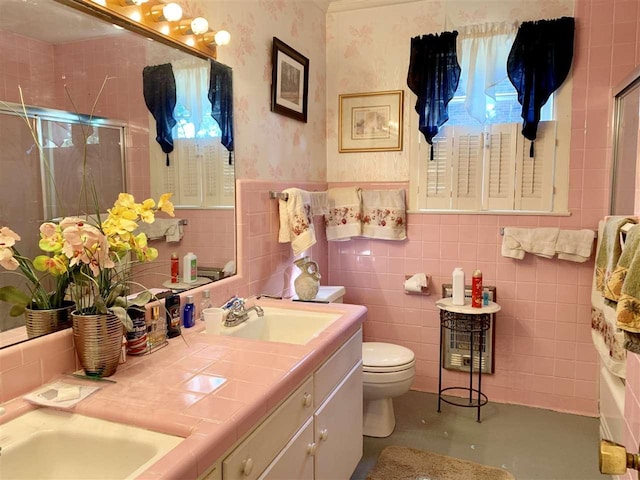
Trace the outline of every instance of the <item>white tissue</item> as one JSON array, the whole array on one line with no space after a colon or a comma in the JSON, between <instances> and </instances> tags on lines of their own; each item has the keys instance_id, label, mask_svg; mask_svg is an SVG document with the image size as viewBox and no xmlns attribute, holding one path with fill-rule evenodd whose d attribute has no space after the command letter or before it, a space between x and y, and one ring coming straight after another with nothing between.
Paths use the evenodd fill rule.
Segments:
<instances>
[{"instance_id":1,"label":"white tissue","mask_svg":"<svg viewBox=\"0 0 640 480\"><path fill-rule=\"evenodd\" d=\"M427 276L424 272L415 274L404 282L404 288L406 292L422 293L422 288L427 286Z\"/></svg>"}]
</instances>

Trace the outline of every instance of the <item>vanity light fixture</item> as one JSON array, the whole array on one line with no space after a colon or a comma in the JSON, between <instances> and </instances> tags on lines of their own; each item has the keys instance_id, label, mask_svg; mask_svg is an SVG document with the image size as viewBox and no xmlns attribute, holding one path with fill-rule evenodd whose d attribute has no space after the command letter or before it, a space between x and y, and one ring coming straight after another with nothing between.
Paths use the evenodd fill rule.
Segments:
<instances>
[{"instance_id":1,"label":"vanity light fixture","mask_svg":"<svg viewBox=\"0 0 640 480\"><path fill-rule=\"evenodd\" d=\"M120 5L123 6L139 6L149 1L150 0L120 0Z\"/></svg>"},{"instance_id":2,"label":"vanity light fixture","mask_svg":"<svg viewBox=\"0 0 640 480\"><path fill-rule=\"evenodd\" d=\"M203 35L202 40L204 44L209 45L214 45L221 46L229 44L231 36L229 32L225 30L220 30L216 32L208 32Z\"/></svg>"},{"instance_id":3,"label":"vanity light fixture","mask_svg":"<svg viewBox=\"0 0 640 480\"><path fill-rule=\"evenodd\" d=\"M150 10L150 14L152 19L156 22L166 22L164 21L172 22L180 20L182 17L182 8L176 3L169 3L163 4L153 5Z\"/></svg>"},{"instance_id":4,"label":"vanity light fixture","mask_svg":"<svg viewBox=\"0 0 640 480\"><path fill-rule=\"evenodd\" d=\"M178 27L181 34L184 35L198 35L203 34L207 32L209 27L208 21L202 17L197 17L193 19L187 19L181 20Z\"/></svg>"}]
</instances>

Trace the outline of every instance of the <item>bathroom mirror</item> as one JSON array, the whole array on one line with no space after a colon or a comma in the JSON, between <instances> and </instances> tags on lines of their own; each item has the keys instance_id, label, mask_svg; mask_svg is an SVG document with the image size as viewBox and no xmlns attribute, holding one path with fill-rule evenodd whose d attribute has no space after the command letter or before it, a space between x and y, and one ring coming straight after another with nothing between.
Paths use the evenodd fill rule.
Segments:
<instances>
[{"instance_id":1,"label":"bathroom mirror","mask_svg":"<svg viewBox=\"0 0 640 480\"><path fill-rule=\"evenodd\" d=\"M614 91L613 147L612 177L610 215L628 215L640 211L640 205L636 196L636 191L639 191L638 168L640 141L639 135L640 119L640 68L620 83Z\"/></svg>"},{"instance_id":2,"label":"bathroom mirror","mask_svg":"<svg viewBox=\"0 0 640 480\"><path fill-rule=\"evenodd\" d=\"M174 133L174 151L169 156L169 166L157 142L155 122L146 106L142 91L142 71L145 66L172 63L178 88L180 70L208 72L209 60L204 54L191 51L170 40L156 41L148 39L139 28L115 28L114 23L127 27L122 19L112 22L103 14L98 18L54 0L0 0L0 103L6 110L19 109L22 103L30 106L31 125L42 125L44 148L56 149L56 160L64 155L63 149L73 146L74 131L90 118L87 146L110 145L109 153L101 156L102 165L91 174L118 191L132 192L138 202L170 190L175 193L176 218L181 220L182 238L177 242L175 237L161 236L149 244L160 251L156 261L136 267L134 280L147 288L165 288L170 278L170 258L174 251L180 256L193 251L211 279L215 280L224 266L235 263L235 187L233 158L220 143L218 124L197 108L185 107L179 101L176 109L178 124ZM33 259L38 253L38 227L46 219L55 216L49 189L41 177L42 161L21 112L4 115L0 111L0 128L5 138L0 154L0 186L4 200L0 204L0 226L11 226L21 235L20 253ZM17 331L24 330L24 317L9 318L7 304L0 301L0 347L24 340ZM64 184L64 191L74 190L72 180L81 168L77 162L56 167L57 187ZM0 268L0 285L19 285L18 276ZM31 158L36 176L32 175L15 159L20 156ZM191 97L207 95L208 86L199 90L189 89ZM104 201L103 210L111 206L116 197ZM194 176L206 181L194 186ZM195 122L196 112L207 121Z\"/></svg>"}]
</instances>

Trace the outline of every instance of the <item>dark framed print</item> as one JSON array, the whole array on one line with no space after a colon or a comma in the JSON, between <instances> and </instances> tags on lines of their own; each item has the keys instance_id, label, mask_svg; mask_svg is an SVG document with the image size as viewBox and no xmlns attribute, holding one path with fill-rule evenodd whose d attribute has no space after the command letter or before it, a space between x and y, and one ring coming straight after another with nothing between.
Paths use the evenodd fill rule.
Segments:
<instances>
[{"instance_id":1,"label":"dark framed print","mask_svg":"<svg viewBox=\"0 0 640 480\"><path fill-rule=\"evenodd\" d=\"M402 150L403 116L403 90L339 95L339 153L353 152L396 151Z\"/></svg>"},{"instance_id":2,"label":"dark framed print","mask_svg":"<svg viewBox=\"0 0 640 480\"><path fill-rule=\"evenodd\" d=\"M273 36L272 61L272 94L271 111L302 121L307 123L308 95L309 71L309 59L304 56L277 38Z\"/></svg>"}]
</instances>

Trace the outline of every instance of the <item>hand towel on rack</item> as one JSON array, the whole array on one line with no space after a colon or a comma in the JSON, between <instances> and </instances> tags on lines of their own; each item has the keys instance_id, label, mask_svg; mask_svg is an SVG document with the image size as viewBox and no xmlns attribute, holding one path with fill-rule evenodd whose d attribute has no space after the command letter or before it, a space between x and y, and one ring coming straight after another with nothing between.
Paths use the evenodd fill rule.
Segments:
<instances>
[{"instance_id":1,"label":"hand towel on rack","mask_svg":"<svg viewBox=\"0 0 640 480\"><path fill-rule=\"evenodd\" d=\"M135 234L144 233L150 241L164 238L166 242L179 242L182 238L184 234L182 220L174 218L170 219L160 218L156 218L153 223L149 223L141 222L135 232Z\"/></svg>"},{"instance_id":2,"label":"hand towel on rack","mask_svg":"<svg viewBox=\"0 0 640 480\"><path fill-rule=\"evenodd\" d=\"M365 237L390 240L402 240L406 239L406 218L405 193L403 189L396 190L362 190L362 235Z\"/></svg>"},{"instance_id":3,"label":"hand towel on rack","mask_svg":"<svg viewBox=\"0 0 640 480\"><path fill-rule=\"evenodd\" d=\"M293 253L296 255L316 244L316 237L311 214L311 209L309 192L296 188L291 188L282 191L288 195L287 200L279 199L279 208L280 226L278 238L280 243L286 243L291 242Z\"/></svg>"},{"instance_id":4,"label":"hand towel on rack","mask_svg":"<svg viewBox=\"0 0 640 480\"><path fill-rule=\"evenodd\" d=\"M617 301L618 296L609 289L619 283L623 283L621 278L614 279L611 278L614 273L622 251L620 240L620 230L624 224L631 223L636 224L637 220L631 217L617 216L611 216L606 218L596 257L595 267L596 275L596 288L609 301Z\"/></svg>"},{"instance_id":5,"label":"hand towel on rack","mask_svg":"<svg viewBox=\"0 0 640 480\"><path fill-rule=\"evenodd\" d=\"M326 191L324 192L309 192L310 198L311 209L311 213L313 216L318 215L325 215L329 213L328 196Z\"/></svg>"},{"instance_id":6,"label":"hand towel on rack","mask_svg":"<svg viewBox=\"0 0 640 480\"><path fill-rule=\"evenodd\" d=\"M558 259L579 262L584 262L588 260L591 255L594 238L594 234L593 230L586 229L578 230L565 230L561 229L558 235L556 246L556 251L558 255Z\"/></svg>"},{"instance_id":7,"label":"hand towel on rack","mask_svg":"<svg viewBox=\"0 0 640 480\"><path fill-rule=\"evenodd\" d=\"M627 233L623 251L620 257L616 271L617 276L624 279L622 285L616 309L618 328L625 330L625 348L640 354L640 249L640 225L634 225Z\"/></svg>"},{"instance_id":8,"label":"hand towel on rack","mask_svg":"<svg viewBox=\"0 0 640 480\"><path fill-rule=\"evenodd\" d=\"M523 259L525 252L530 253L547 258L551 258L555 255L557 238L559 233L559 228L552 227L532 228L505 227L501 252L503 256L519 259Z\"/></svg>"},{"instance_id":9,"label":"hand towel on rack","mask_svg":"<svg viewBox=\"0 0 640 480\"><path fill-rule=\"evenodd\" d=\"M327 193L329 208L329 213L324 215L327 239L328 241L347 240L354 236L360 236L362 232L362 214L361 210L362 206L361 191L360 187L342 187L338 188L329 189Z\"/></svg>"},{"instance_id":10,"label":"hand towel on rack","mask_svg":"<svg viewBox=\"0 0 640 480\"><path fill-rule=\"evenodd\" d=\"M625 339L624 332L616 327L617 321L615 304L606 302L602 292L596 288L596 268L594 264L591 294L591 334L593 343L600 356L601 362L610 373L624 379L626 376L626 362L627 352L624 347ZM604 230L605 220L599 221L597 249L599 249L604 237Z\"/></svg>"}]
</instances>

